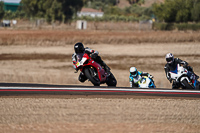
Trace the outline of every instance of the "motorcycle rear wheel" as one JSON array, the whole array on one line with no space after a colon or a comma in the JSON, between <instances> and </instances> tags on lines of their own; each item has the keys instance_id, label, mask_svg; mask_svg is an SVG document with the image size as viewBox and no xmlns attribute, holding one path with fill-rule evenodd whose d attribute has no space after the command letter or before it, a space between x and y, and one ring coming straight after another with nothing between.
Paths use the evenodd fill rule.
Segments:
<instances>
[{"instance_id":1,"label":"motorcycle rear wheel","mask_svg":"<svg viewBox=\"0 0 200 133\"><path fill-rule=\"evenodd\" d=\"M100 86L100 81L98 77L98 73L96 73L94 69L90 67L88 67L84 69L84 73L85 75L89 80L90 81L91 81L94 86Z\"/></svg>"},{"instance_id":2,"label":"motorcycle rear wheel","mask_svg":"<svg viewBox=\"0 0 200 133\"><path fill-rule=\"evenodd\" d=\"M112 73L111 72L108 78L107 76L108 80L107 78L106 84L109 86L116 86L117 82L117 81Z\"/></svg>"}]
</instances>

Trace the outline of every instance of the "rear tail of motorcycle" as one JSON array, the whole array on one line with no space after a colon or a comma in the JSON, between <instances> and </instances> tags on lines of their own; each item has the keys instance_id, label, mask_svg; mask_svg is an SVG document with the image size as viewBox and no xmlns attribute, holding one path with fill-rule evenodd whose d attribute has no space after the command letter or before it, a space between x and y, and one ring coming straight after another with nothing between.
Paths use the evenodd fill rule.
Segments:
<instances>
[{"instance_id":1,"label":"rear tail of motorcycle","mask_svg":"<svg viewBox=\"0 0 200 133\"><path fill-rule=\"evenodd\" d=\"M110 72L109 76L107 77L106 84L109 86L116 86L117 85L117 81L113 74Z\"/></svg>"}]
</instances>

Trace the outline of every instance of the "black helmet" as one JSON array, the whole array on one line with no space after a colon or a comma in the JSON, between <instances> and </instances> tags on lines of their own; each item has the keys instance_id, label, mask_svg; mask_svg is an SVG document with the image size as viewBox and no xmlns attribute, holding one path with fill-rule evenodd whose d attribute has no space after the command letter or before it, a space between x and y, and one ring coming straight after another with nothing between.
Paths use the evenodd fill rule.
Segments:
<instances>
[{"instance_id":1,"label":"black helmet","mask_svg":"<svg viewBox=\"0 0 200 133\"><path fill-rule=\"evenodd\" d=\"M74 47L75 53L83 53L85 49L82 43L80 42L79 42L75 44Z\"/></svg>"}]
</instances>

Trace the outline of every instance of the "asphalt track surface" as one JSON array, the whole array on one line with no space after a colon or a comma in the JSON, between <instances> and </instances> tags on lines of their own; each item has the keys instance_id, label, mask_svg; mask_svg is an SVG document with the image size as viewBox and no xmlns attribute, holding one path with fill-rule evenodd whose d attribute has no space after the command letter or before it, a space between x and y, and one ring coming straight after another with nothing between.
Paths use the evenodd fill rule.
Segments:
<instances>
[{"instance_id":1,"label":"asphalt track surface","mask_svg":"<svg viewBox=\"0 0 200 133\"><path fill-rule=\"evenodd\" d=\"M163 97L168 98L166 97L175 98L179 97L186 98L200 98L200 90L183 90L177 89L179 90L165 89L158 88L154 89L143 89L139 88L121 87L114 87L98 86L100 87L92 86L84 86L64 85L59 85L41 84L37 84L17 83L0 83L0 96L10 96L39 95L46 95L53 96L60 95L81 96L79 95L86 96L99 96L106 97L104 96L120 97L118 96L125 97L143 96L148 97L148 96L159 97Z\"/></svg>"}]
</instances>

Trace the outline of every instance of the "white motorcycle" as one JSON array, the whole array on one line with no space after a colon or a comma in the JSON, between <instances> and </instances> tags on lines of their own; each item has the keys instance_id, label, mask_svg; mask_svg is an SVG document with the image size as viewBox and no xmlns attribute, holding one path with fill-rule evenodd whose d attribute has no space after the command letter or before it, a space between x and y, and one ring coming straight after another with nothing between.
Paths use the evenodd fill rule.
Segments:
<instances>
[{"instance_id":1,"label":"white motorcycle","mask_svg":"<svg viewBox=\"0 0 200 133\"><path fill-rule=\"evenodd\" d=\"M153 78L150 78L146 76L143 76L141 80L138 82L139 88L156 88L156 86L155 86Z\"/></svg>"},{"instance_id":2,"label":"white motorcycle","mask_svg":"<svg viewBox=\"0 0 200 133\"><path fill-rule=\"evenodd\" d=\"M152 78L145 76L140 76L140 75L136 78L130 77L130 87L134 87L134 84L138 84L138 87L141 88L156 88L153 78L152 76Z\"/></svg>"},{"instance_id":3,"label":"white motorcycle","mask_svg":"<svg viewBox=\"0 0 200 133\"><path fill-rule=\"evenodd\" d=\"M177 83L181 85L179 86L183 89L199 89L199 82L196 77L193 73L189 71L185 68L179 64L177 64L177 66L175 70L174 71L170 71L168 76Z\"/></svg>"}]
</instances>

